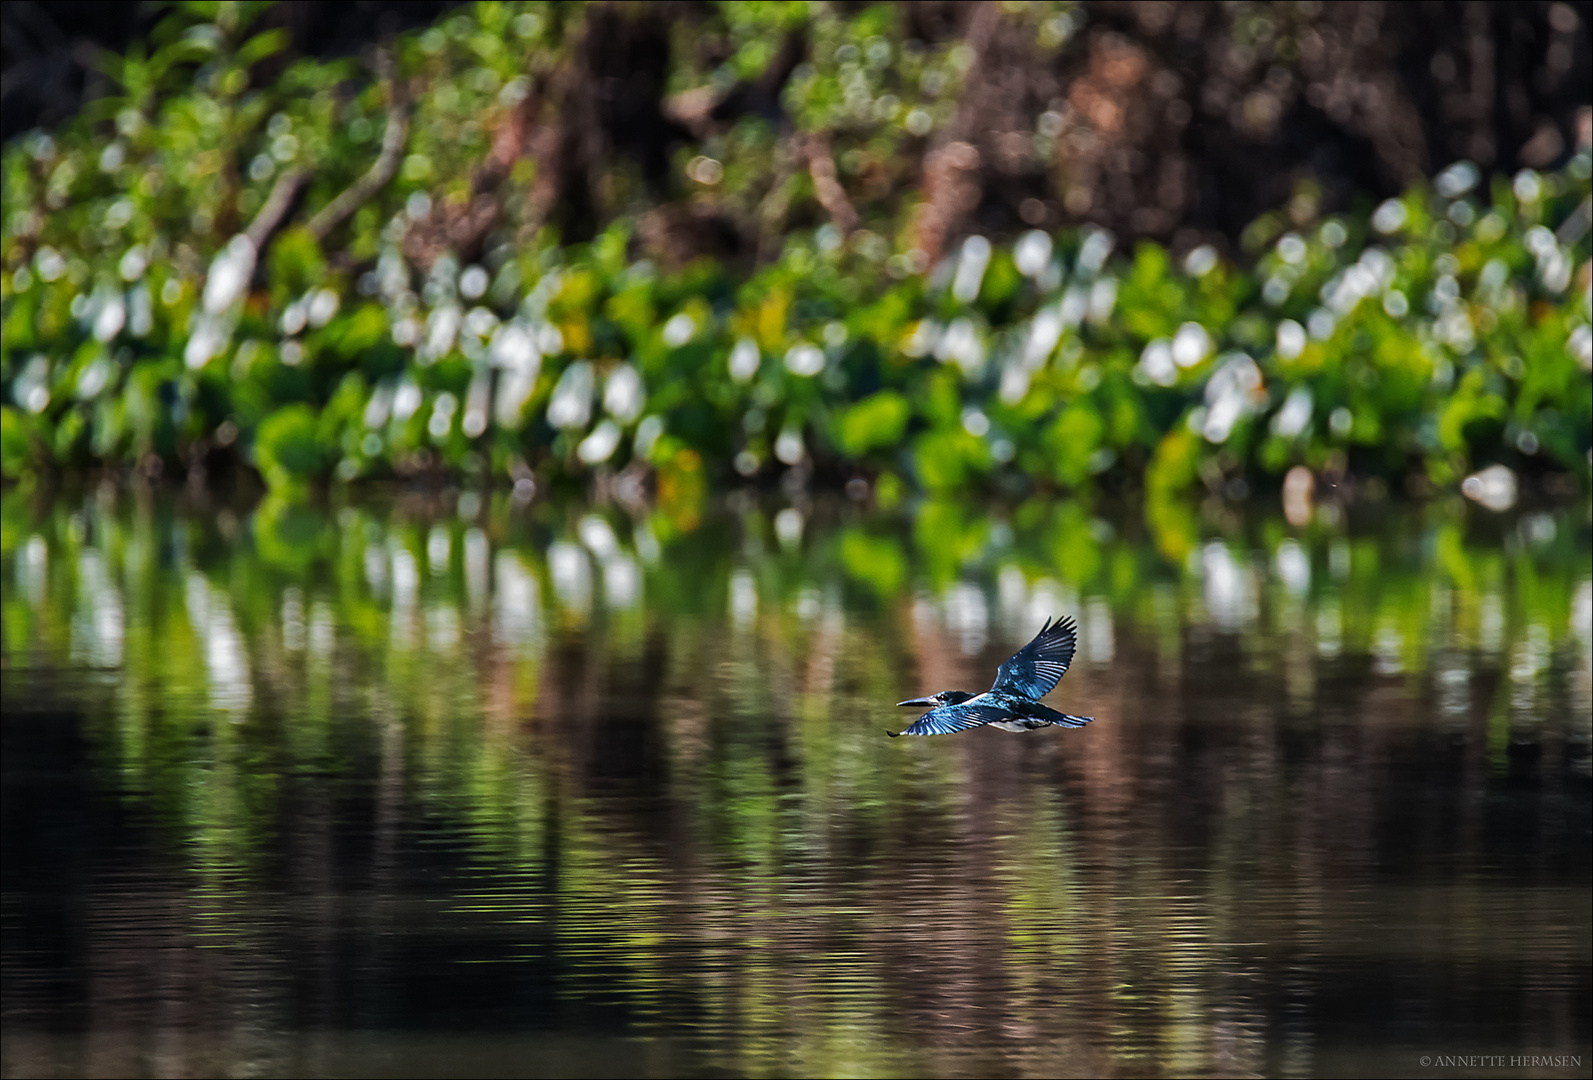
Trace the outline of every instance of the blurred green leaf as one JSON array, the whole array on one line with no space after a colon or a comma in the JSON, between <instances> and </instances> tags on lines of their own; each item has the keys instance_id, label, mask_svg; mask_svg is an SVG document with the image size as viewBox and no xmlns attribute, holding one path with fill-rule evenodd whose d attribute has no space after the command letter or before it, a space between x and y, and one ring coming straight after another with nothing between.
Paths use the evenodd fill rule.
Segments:
<instances>
[{"instance_id":1,"label":"blurred green leaf","mask_svg":"<svg viewBox=\"0 0 1593 1080\"><path fill-rule=\"evenodd\" d=\"M293 488L319 476L326 465L326 455L319 437L317 416L308 406L300 404L284 407L270 414L261 421L255 440L254 451L256 465L272 488Z\"/></svg>"},{"instance_id":2,"label":"blurred green leaf","mask_svg":"<svg viewBox=\"0 0 1593 1080\"><path fill-rule=\"evenodd\" d=\"M910 407L906 399L894 391L882 390L860 401L846 410L836 421L836 436L838 447L850 458L863 458L876 449L894 446L901 441L910 415Z\"/></svg>"}]
</instances>

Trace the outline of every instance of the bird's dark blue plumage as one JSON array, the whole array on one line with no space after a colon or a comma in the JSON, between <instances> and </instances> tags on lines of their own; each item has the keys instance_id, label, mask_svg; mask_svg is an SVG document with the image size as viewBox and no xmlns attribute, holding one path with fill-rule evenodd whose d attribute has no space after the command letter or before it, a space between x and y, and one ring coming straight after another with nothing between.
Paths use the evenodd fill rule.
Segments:
<instances>
[{"instance_id":1,"label":"bird's dark blue plumage","mask_svg":"<svg viewBox=\"0 0 1593 1080\"><path fill-rule=\"evenodd\" d=\"M1068 669L1076 648L1076 626L1070 617L1052 623L1050 619L1034 639L1000 666L993 688L979 695L961 691L945 691L928 697L908 700L898 704L934 706L909 727L890 736L947 734L984 726L993 726L1019 732L1045 726L1082 727L1094 718L1061 713L1044 706L1037 700L1054 688Z\"/></svg>"},{"instance_id":2,"label":"bird's dark blue plumage","mask_svg":"<svg viewBox=\"0 0 1593 1080\"><path fill-rule=\"evenodd\" d=\"M1000 666L993 690L1035 700L1043 697L1054 688L1069 668L1076 649L1076 627L1071 617L1054 622L1048 621L1035 638Z\"/></svg>"}]
</instances>

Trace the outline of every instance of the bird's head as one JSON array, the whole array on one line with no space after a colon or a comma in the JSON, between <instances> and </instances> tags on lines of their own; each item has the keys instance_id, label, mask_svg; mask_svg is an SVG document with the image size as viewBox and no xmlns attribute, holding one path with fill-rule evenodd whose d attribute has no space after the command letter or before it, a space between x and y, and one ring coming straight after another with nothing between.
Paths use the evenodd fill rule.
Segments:
<instances>
[{"instance_id":1,"label":"bird's head","mask_svg":"<svg viewBox=\"0 0 1593 1080\"><path fill-rule=\"evenodd\" d=\"M898 703L898 707L914 707L935 708L947 705L957 704L968 700L976 695L968 692L949 690L925 697L906 700Z\"/></svg>"}]
</instances>

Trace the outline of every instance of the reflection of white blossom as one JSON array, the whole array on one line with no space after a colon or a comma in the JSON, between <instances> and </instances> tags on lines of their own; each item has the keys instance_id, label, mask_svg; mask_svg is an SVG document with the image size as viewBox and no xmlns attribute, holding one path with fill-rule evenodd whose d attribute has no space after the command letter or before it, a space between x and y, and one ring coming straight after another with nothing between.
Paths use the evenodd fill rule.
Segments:
<instances>
[{"instance_id":1,"label":"reflection of white blossom","mask_svg":"<svg viewBox=\"0 0 1593 1080\"><path fill-rule=\"evenodd\" d=\"M78 608L72 618L71 632L73 657L99 667L115 667L122 663L126 619L120 590L112 580L99 549L88 547L79 552L77 570L79 587ZM41 554L37 564L41 573L44 561Z\"/></svg>"},{"instance_id":2,"label":"reflection of white blossom","mask_svg":"<svg viewBox=\"0 0 1593 1080\"><path fill-rule=\"evenodd\" d=\"M627 555L617 554L603 563L604 600L607 606L612 609L622 610L633 609L639 606L641 598L642 574L637 562Z\"/></svg>"},{"instance_id":3,"label":"reflection of white blossom","mask_svg":"<svg viewBox=\"0 0 1593 1080\"><path fill-rule=\"evenodd\" d=\"M450 563L452 546L449 531L440 524L434 524L427 536L427 556L429 568L433 576L447 575Z\"/></svg>"},{"instance_id":4,"label":"reflection of white blossom","mask_svg":"<svg viewBox=\"0 0 1593 1080\"><path fill-rule=\"evenodd\" d=\"M775 533L782 546L788 549L795 547L800 541L804 526L804 519L802 513L794 507L786 507L777 513L774 521Z\"/></svg>"},{"instance_id":5,"label":"reflection of white blossom","mask_svg":"<svg viewBox=\"0 0 1593 1080\"><path fill-rule=\"evenodd\" d=\"M252 700L252 685L244 642L235 622L227 593L211 588L202 574L191 572L187 579L186 601L191 624L197 636L204 642L204 656L209 680L210 704L215 711L226 713L235 721L242 720Z\"/></svg>"},{"instance_id":6,"label":"reflection of white blossom","mask_svg":"<svg viewBox=\"0 0 1593 1080\"><path fill-rule=\"evenodd\" d=\"M517 554L506 550L497 552L493 564L493 619L494 635L500 644L513 648L523 649L536 643L540 636L541 625L540 592L537 578L526 566Z\"/></svg>"},{"instance_id":7,"label":"reflection of white blossom","mask_svg":"<svg viewBox=\"0 0 1593 1080\"><path fill-rule=\"evenodd\" d=\"M731 575L729 585L729 605L731 620L738 629L744 629L752 625L756 617L758 606L758 597L755 582L750 572L743 568L738 568Z\"/></svg>"},{"instance_id":8,"label":"reflection of white blossom","mask_svg":"<svg viewBox=\"0 0 1593 1080\"><path fill-rule=\"evenodd\" d=\"M1253 622L1256 616L1255 595L1248 568L1235 559L1224 543L1215 540L1207 543L1201 553L1201 567L1205 581L1205 601L1213 622L1224 631L1235 631Z\"/></svg>"},{"instance_id":9,"label":"reflection of white blossom","mask_svg":"<svg viewBox=\"0 0 1593 1080\"><path fill-rule=\"evenodd\" d=\"M562 606L569 610L583 614L590 610L591 588L591 564L585 552L578 545L565 541L555 541L549 546L547 555L549 573L555 594Z\"/></svg>"},{"instance_id":10,"label":"reflection of white blossom","mask_svg":"<svg viewBox=\"0 0 1593 1080\"><path fill-rule=\"evenodd\" d=\"M986 644L989 622L988 607L983 593L976 585L966 582L959 582L947 588L942 603L942 615L945 627L957 635L961 653L966 656L976 655Z\"/></svg>"},{"instance_id":11,"label":"reflection of white blossom","mask_svg":"<svg viewBox=\"0 0 1593 1080\"><path fill-rule=\"evenodd\" d=\"M1305 596L1309 590L1311 574L1310 561L1305 552L1295 540L1286 538L1279 545L1275 555L1275 564L1278 576L1290 594L1297 596Z\"/></svg>"}]
</instances>

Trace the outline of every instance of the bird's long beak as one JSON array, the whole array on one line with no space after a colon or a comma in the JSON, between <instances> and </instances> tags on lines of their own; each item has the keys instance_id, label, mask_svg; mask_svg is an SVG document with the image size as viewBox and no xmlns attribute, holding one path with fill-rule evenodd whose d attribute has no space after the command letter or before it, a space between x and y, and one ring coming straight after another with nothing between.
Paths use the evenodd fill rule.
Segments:
<instances>
[{"instance_id":1,"label":"bird's long beak","mask_svg":"<svg viewBox=\"0 0 1593 1080\"><path fill-rule=\"evenodd\" d=\"M905 707L909 706L922 707L934 707L937 703L934 697L922 697L906 700L898 703L898 707Z\"/></svg>"}]
</instances>

